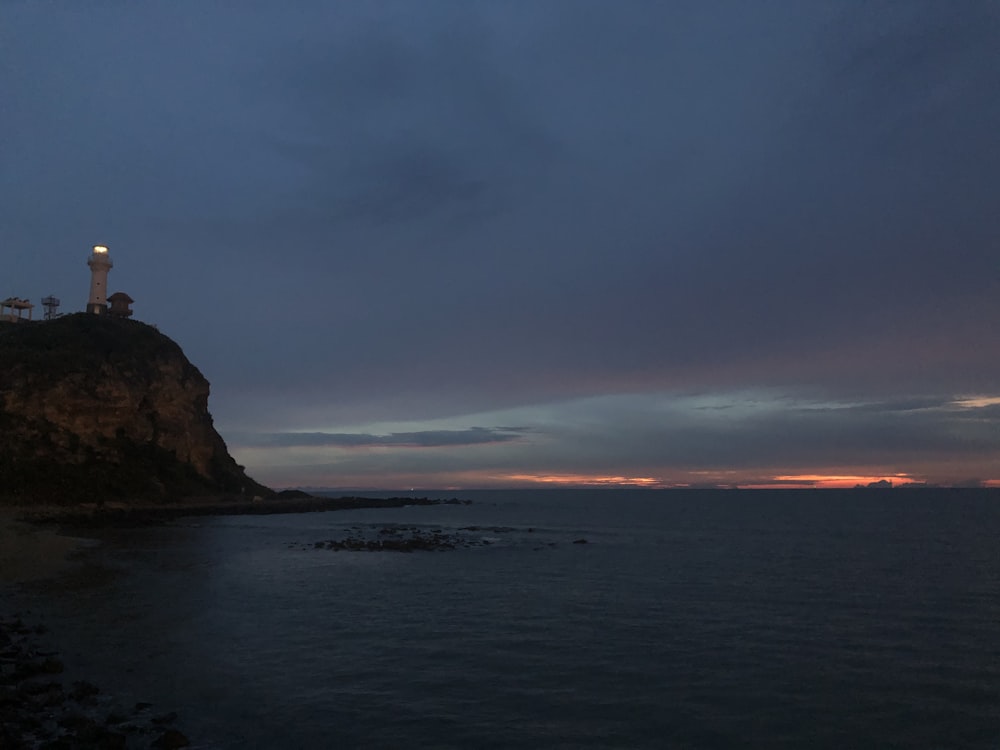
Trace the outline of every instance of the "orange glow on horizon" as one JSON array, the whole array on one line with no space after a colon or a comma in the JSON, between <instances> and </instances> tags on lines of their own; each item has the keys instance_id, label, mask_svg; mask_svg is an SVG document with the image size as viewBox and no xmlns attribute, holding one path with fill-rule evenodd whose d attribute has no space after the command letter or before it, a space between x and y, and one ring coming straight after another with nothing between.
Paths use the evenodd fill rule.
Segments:
<instances>
[{"instance_id":1,"label":"orange glow on horizon","mask_svg":"<svg viewBox=\"0 0 1000 750\"><path fill-rule=\"evenodd\" d=\"M549 475L513 474L496 478L511 482L524 482L532 484L542 484L552 486L636 486L658 488L666 486L660 479L651 477L604 476L584 475Z\"/></svg>"},{"instance_id":2,"label":"orange glow on horizon","mask_svg":"<svg viewBox=\"0 0 1000 750\"><path fill-rule=\"evenodd\" d=\"M745 484L739 486L750 489L795 488L793 487L810 488L852 488L858 485L864 485L880 482L889 482L894 485L916 481L911 475L905 474L881 475L838 475L816 474L803 474L799 475L781 475L773 477L771 482L765 480L759 483Z\"/></svg>"},{"instance_id":3,"label":"orange glow on horizon","mask_svg":"<svg viewBox=\"0 0 1000 750\"><path fill-rule=\"evenodd\" d=\"M291 487L338 487L379 490L419 488L425 490L457 492L464 490L493 489L529 489L533 488L572 489L713 489L777 490L782 489L850 489L884 481L891 482L894 488L908 485L937 487L972 486L1000 489L1000 478L995 477L975 482L955 482L944 477L905 472L885 473L867 473L839 467L826 473L820 471L792 474L771 473L743 474L731 470L709 471L682 471L670 476L627 475L619 474L500 472L485 470L470 470L438 473L360 474L338 474L305 478L287 473L258 477L270 486Z\"/></svg>"}]
</instances>

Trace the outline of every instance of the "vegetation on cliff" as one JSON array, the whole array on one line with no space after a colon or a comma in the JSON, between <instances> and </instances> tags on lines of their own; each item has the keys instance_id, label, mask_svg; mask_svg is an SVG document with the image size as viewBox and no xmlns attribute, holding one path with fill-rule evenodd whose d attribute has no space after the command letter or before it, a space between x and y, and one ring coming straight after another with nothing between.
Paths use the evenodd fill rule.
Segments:
<instances>
[{"instance_id":1,"label":"vegetation on cliff","mask_svg":"<svg viewBox=\"0 0 1000 750\"><path fill-rule=\"evenodd\" d=\"M124 501L170 501L185 497L224 494L246 497L269 494L269 490L249 479L228 453L208 411L209 384L176 343L151 326L139 322L81 313L43 322L0 324L0 501L19 504Z\"/></svg>"}]
</instances>

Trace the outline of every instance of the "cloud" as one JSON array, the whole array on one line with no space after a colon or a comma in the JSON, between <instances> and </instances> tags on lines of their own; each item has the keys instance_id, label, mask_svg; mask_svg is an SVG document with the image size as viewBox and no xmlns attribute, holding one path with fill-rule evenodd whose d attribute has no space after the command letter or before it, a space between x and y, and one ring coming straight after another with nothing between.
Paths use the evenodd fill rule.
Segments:
<instances>
[{"instance_id":1,"label":"cloud","mask_svg":"<svg viewBox=\"0 0 1000 750\"><path fill-rule=\"evenodd\" d=\"M292 214L309 205L322 209L330 230L360 221L368 231L435 220L439 232L468 214L479 219L492 215L512 199L512 186L553 157L560 147L545 125L527 111L518 83L505 73L507 61L495 57L503 42L476 11L430 3L417 15L398 5L395 13L372 18L350 11L334 33L307 33L288 40L258 67L245 85L252 95L283 101L287 126L269 144L276 152L298 164L306 176L299 190L290 195L285 207Z\"/></svg>"},{"instance_id":2,"label":"cloud","mask_svg":"<svg viewBox=\"0 0 1000 750\"><path fill-rule=\"evenodd\" d=\"M428 448L451 447L503 443L519 440L523 437L524 428L495 428L474 427L462 430L435 430L393 433L382 435L359 433L293 432L256 435L248 436L244 442L248 445L283 447L329 447L352 448L387 447L408 448Z\"/></svg>"}]
</instances>

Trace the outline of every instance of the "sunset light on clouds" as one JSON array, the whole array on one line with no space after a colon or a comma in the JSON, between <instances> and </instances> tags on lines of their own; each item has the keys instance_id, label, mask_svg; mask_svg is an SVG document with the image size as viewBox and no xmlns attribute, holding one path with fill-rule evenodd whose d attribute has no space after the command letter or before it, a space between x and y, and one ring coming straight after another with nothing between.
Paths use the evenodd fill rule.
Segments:
<instances>
[{"instance_id":1,"label":"sunset light on clouds","mask_svg":"<svg viewBox=\"0 0 1000 750\"><path fill-rule=\"evenodd\" d=\"M242 453L245 459L262 465L260 472L278 484L292 480L305 465L320 478L316 485L373 488L386 481L392 487L742 487L850 487L888 481L895 486L930 484L985 484L997 478L993 423L980 417L994 405L966 406L967 399L912 398L903 400L838 402L780 395L776 390L718 394L622 394L510 409L457 419L373 425L371 434L356 426L345 432L323 431L246 436ZM252 439L262 444L246 446Z\"/></svg>"}]
</instances>

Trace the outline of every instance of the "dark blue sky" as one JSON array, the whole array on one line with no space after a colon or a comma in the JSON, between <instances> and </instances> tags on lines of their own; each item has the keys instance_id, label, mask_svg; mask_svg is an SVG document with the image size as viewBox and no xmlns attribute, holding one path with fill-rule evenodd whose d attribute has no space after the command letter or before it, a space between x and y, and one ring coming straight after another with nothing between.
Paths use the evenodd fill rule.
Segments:
<instances>
[{"instance_id":1,"label":"dark blue sky","mask_svg":"<svg viewBox=\"0 0 1000 750\"><path fill-rule=\"evenodd\" d=\"M72 3L0 1L0 297L59 295L65 312L85 307L90 245L107 244L115 263L108 286L134 296L136 316L174 338L213 383L211 410L234 455L260 480L274 485L465 486L628 480L662 485L803 482L834 476L944 482L1000 479L1000 6L993 2L696 2L549 0L534 2L268 2Z\"/></svg>"}]
</instances>

